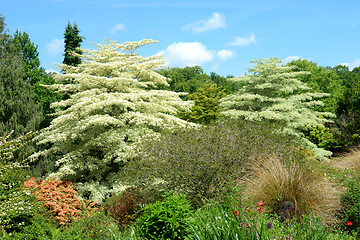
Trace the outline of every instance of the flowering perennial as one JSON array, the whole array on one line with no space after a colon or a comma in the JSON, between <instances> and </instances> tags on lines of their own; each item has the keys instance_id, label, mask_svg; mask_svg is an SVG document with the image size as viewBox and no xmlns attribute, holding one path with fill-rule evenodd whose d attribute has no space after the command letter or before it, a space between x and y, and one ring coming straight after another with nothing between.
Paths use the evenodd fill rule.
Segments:
<instances>
[{"instance_id":1,"label":"flowering perennial","mask_svg":"<svg viewBox=\"0 0 360 240\"><path fill-rule=\"evenodd\" d=\"M68 222L70 222L74 219L78 218L84 210L97 210L93 207L97 202L82 202L76 197L77 193L73 188L71 180L65 180L65 181L52 178L42 180L40 179L32 178L24 183L23 188L29 190L33 190L33 193L39 202L43 202L46 207L53 212L57 221L59 221L60 225L64 225Z\"/></svg>"}]
</instances>

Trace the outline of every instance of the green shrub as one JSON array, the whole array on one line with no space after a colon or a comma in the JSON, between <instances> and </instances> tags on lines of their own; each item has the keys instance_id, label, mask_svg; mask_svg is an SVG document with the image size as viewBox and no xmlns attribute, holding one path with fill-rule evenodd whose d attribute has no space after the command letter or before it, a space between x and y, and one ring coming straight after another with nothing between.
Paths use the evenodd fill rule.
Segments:
<instances>
[{"instance_id":1,"label":"green shrub","mask_svg":"<svg viewBox=\"0 0 360 240\"><path fill-rule=\"evenodd\" d=\"M106 240L113 239L113 233L118 231L116 224L110 218L106 217L104 213L98 212L90 213L76 220L67 226L60 232L56 234L53 238L53 240Z\"/></svg>"},{"instance_id":2,"label":"green shrub","mask_svg":"<svg viewBox=\"0 0 360 240\"><path fill-rule=\"evenodd\" d=\"M339 212L339 218L341 222L343 229L350 232L354 232L360 235L360 173L356 171L345 170L341 180L345 189L341 197L342 208Z\"/></svg>"},{"instance_id":3,"label":"green shrub","mask_svg":"<svg viewBox=\"0 0 360 240\"><path fill-rule=\"evenodd\" d=\"M21 240L25 239L27 240L48 239L52 239L53 235L54 235L61 230L57 227L58 225L52 217L47 217L46 213L48 213L44 209L42 213L37 213L30 219L29 224L28 224L21 229L21 232L12 232L12 234L7 236L9 239L13 239L14 240L18 239Z\"/></svg>"},{"instance_id":4,"label":"green shrub","mask_svg":"<svg viewBox=\"0 0 360 240\"><path fill-rule=\"evenodd\" d=\"M196 204L202 203L202 198L211 199L214 195L215 191L221 187L224 183L236 180L247 172L246 164L260 155L265 155L271 153L285 159L295 151L291 139L285 137L281 137L272 133L274 125L270 123L264 123L248 122L239 120L235 121L219 122L213 125L205 126L198 129L190 129L173 133L165 133L158 139L153 139L145 142L139 146L137 157L128 163L125 167L125 172L121 175L131 184L136 184L139 186L156 186L160 189L164 189L168 191L173 190L185 194Z\"/></svg>"},{"instance_id":5,"label":"green shrub","mask_svg":"<svg viewBox=\"0 0 360 240\"><path fill-rule=\"evenodd\" d=\"M334 152L338 152L342 150L346 147L347 144L344 137L339 129L335 127L315 127L308 130L308 131L304 133L306 138L317 145L318 147Z\"/></svg>"},{"instance_id":6,"label":"green shrub","mask_svg":"<svg viewBox=\"0 0 360 240\"><path fill-rule=\"evenodd\" d=\"M234 211L229 210L227 206L216 204L209 205L198 210L189 220L188 229L189 233L186 239L190 240L236 240L240 239L247 240L272 240L276 239L317 240L329 239L338 240L349 240L353 238L340 232L335 233L331 232L328 228L322 225L320 219L308 216L304 216L299 219L293 218L282 222L277 219L272 217L263 211L262 207L259 202L255 209L250 204L247 208L242 204L239 209Z\"/></svg>"},{"instance_id":7,"label":"green shrub","mask_svg":"<svg viewBox=\"0 0 360 240\"><path fill-rule=\"evenodd\" d=\"M30 140L34 133L30 133L12 140L9 140L11 133L5 137L0 137L0 228L9 233L18 232L23 228L29 224L31 224L31 219L36 213L38 211L35 199L31 196L29 192L22 191L22 186L24 182L28 177L28 165L25 161L19 162L16 161L16 153Z\"/></svg>"},{"instance_id":8,"label":"green shrub","mask_svg":"<svg viewBox=\"0 0 360 240\"><path fill-rule=\"evenodd\" d=\"M187 225L187 219L191 213L191 207L190 202L186 199L184 195L168 195L164 201L149 205L145 206L142 216L138 218L137 223L142 236L146 239L170 239L175 240L180 239L184 239L187 233L186 231Z\"/></svg>"}]
</instances>

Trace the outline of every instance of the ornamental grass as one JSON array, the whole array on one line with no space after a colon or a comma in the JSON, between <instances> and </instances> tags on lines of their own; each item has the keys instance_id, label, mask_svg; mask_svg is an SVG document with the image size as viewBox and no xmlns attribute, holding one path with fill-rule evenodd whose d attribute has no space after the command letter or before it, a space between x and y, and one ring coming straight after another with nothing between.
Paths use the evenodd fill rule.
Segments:
<instances>
[{"instance_id":1,"label":"ornamental grass","mask_svg":"<svg viewBox=\"0 0 360 240\"><path fill-rule=\"evenodd\" d=\"M272 213L279 215L283 220L294 217L300 218L302 215L313 214L320 217L324 223L330 224L335 221L334 215L334 211L340 208L340 204L339 199L340 193L325 173L313 170L314 168L304 161L294 159L285 161L273 156L264 157L258 161L252 163L251 170L249 174L244 178L246 183L246 188L244 195L255 201L262 200Z\"/></svg>"}]
</instances>

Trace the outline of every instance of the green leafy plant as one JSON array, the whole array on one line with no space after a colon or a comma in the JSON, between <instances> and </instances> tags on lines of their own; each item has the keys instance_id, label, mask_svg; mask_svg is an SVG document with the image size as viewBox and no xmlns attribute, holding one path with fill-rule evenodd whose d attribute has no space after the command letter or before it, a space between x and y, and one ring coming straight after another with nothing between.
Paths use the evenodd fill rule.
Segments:
<instances>
[{"instance_id":1,"label":"green leafy plant","mask_svg":"<svg viewBox=\"0 0 360 240\"><path fill-rule=\"evenodd\" d=\"M52 240L96 240L109 240L114 239L114 233L118 233L117 227L115 223L103 213L99 211L100 212L94 212L90 213L90 212L75 220L71 224L67 225L64 229L53 236Z\"/></svg>"},{"instance_id":2,"label":"green leafy plant","mask_svg":"<svg viewBox=\"0 0 360 240\"><path fill-rule=\"evenodd\" d=\"M34 133L29 133L23 136L10 140L11 133L4 137L0 137L0 228L9 233L20 231L25 226L30 223L31 218L37 211L36 201L31 197L29 192L25 191L22 191L22 186L28 177L29 172L27 171L28 165L26 161L17 162L15 157L17 152L31 139Z\"/></svg>"},{"instance_id":3,"label":"green leafy plant","mask_svg":"<svg viewBox=\"0 0 360 240\"><path fill-rule=\"evenodd\" d=\"M344 187L344 191L341 197L341 201L342 207L340 211L338 216L341 221L342 229L352 232L356 232L359 236L360 232L360 182L359 184L360 179L360 175L357 171L349 170L345 170L342 176L341 181Z\"/></svg>"},{"instance_id":4,"label":"green leafy plant","mask_svg":"<svg viewBox=\"0 0 360 240\"><path fill-rule=\"evenodd\" d=\"M354 238L341 232L333 232L325 226L321 224L320 218L315 218L306 215L299 219L295 218L284 221L280 221L275 217L266 213L266 205L261 201L254 205L252 204L247 207L241 204L237 210L233 211L229 210L228 206L221 204L212 203L198 210L193 216L189 218L189 222L188 227L189 233L186 239L207 240L215 240L219 239L226 240L236 240L240 239L249 240L272 240L276 239L283 240L292 239L311 240L316 239L320 240L325 239L341 239L345 240Z\"/></svg>"},{"instance_id":5,"label":"green leafy plant","mask_svg":"<svg viewBox=\"0 0 360 240\"><path fill-rule=\"evenodd\" d=\"M219 100L226 95L224 89L220 87L213 83L206 83L196 92L188 95L188 99L193 100L195 105L191 107L190 111L184 111L179 113L180 117L185 120L197 123L204 124L209 124L213 122L221 117L219 105Z\"/></svg>"},{"instance_id":6,"label":"green leafy plant","mask_svg":"<svg viewBox=\"0 0 360 240\"><path fill-rule=\"evenodd\" d=\"M22 240L24 239L28 240L47 239L51 239L57 233L61 231L58 227L58 224L54 218L50 216L48 210L43 207L38 207L42 210L39 210L31 217L26 225L22 227L20 232L13 232L10 234L6 234L2 239Z\"/></svg>"},{"instance_id":7,"label":"green leafy plant","mask_svg":"<svg viewBox=\"0 0 360 240\"><path fill-rule=\"evenodd\" d=\"M137 223L142 236L146 239L184 239L187 233L186 231L187 225L187 219L191 213L191 205L184 195L168 195L164 201L152 204L145 206L141 217L138 218Z\"/></svg>"}]
</instances>

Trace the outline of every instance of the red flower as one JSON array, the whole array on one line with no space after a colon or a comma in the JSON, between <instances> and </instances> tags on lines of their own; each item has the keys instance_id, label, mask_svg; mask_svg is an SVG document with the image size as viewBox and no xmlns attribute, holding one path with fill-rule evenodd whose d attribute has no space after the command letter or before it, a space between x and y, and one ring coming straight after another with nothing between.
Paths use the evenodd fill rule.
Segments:
<instances>
[{"instance_id":1,"label":"red flower","mask_svg":"<svg viewBox=\"0 0 360 240\"><path fill-rule=\"evenodd\" d=\"M261 201L258 203L257 204L259 207L264 206L263 202Z\"/></svg>"},{"instance_id":2,"label":"red flower","mask_svg":"<svg viewBox=\"0 0 360 240\"><path fill-rule=\"evenodd\" d=\"M257 210L260 212L264 211L264 209L260 208Z\"/></svg>"},{"instance_id":3,"label":"red flower","mask_svg":"<svg viewBox=\"0 0 360 240\"><path fill-rule=\"evenodd\" d=\"M239 216L237 211L234 211L234 215Z\"/></svg>"},{"instance_id":4,"label":"red flower","mask_svg":"<svg viewBox=\"0 0 360 240\"><path fill-rule=\"evenodd\" d=\"M352 225L352 222L349 221L345 224L348 225Z\"/></svg>"},{"instance_id":5,"label":"red flower","mask_svg":"<svg viewBox=\"0 0 360 240\"><path fill-rule=\"evenodd\" d=\"M246 211L250 212L250 209L245 208Z\"/></svg>"},{"instance_id":6,"label":"red flower","mask_svg":"<svg viewBox=\"0 0 360 240\"><path fill-rule=\"evenodd\" d=\"M247 222L246 228L249 228L250 226L249 222L248 224Z\"/></svg>"}]
</instances>

